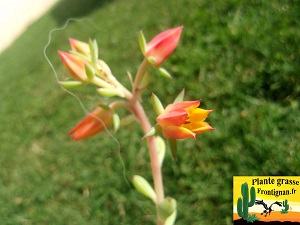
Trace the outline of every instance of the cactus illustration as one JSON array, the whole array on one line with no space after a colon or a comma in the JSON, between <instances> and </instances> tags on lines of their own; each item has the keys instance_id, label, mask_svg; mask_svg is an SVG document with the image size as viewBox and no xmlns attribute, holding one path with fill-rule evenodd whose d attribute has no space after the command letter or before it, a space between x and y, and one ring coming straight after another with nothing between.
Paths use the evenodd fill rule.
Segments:
<instances>
[{"instance_id":1,"label":"cactus illustration","mask_svg":"<svg viewBox=\"0 0 300 225\"><path fill-rule=\"evenodd\" d=\"M252 207L254 205L256 197L255 188L253 187L251 187L250 192L250 202L249 200L248 185L246 182L242 184L241 189L242 198L238 198L237 205L237 209L238 215L244 219L244 220L248 220L249 215L248 212L248 207Z\"/></svg>"},{"instance_id":2,"label":"cactus illustration","mask_svg":"<svg viewBox=\"0 0 300 225\"><path fill-rule=\"evenodd\" d=\"M286 208L282 209L281 214L285 214L288 213L289 207L288 200L284 200L283 202L283 206Z\"/></svg>"}]
</instances>

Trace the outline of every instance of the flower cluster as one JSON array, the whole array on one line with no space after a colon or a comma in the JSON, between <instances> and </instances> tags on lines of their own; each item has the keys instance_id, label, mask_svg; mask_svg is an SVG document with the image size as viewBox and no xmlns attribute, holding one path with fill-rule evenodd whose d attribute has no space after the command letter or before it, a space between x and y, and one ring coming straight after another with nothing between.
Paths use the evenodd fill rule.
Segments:
<instances>
[{"instance_id":1,"label":"flower cluster","mask_svg":"<svg viewBox=\"0 0 300 225\"><path fill-rule=\"evenodd\" d=\"M176 153L177 149L176 140L179 139L192 138L196 139L196 135L209 130L214 130L204 119L213 111L199 108L200 100L192 101L183 101L184 96L184 92L180 93L173 103L164 108L158 98L153 94L151 98L154 108L158 115L156 119L157 124L151 128L149 121L143 108L140 101L141 93L148 86L149 80L149 73L148 68L150 64L163 75L170 78L172 76L161 66L164 62L174 51L177 46L180 39L183 27L181 26L175 28L169 29L155 36L148 44L142 32L140 32L139 39L140 48L145 58L139 68L134 79L129 72L129 77L132 84L131 91L122 85L113 74L110 68L103 60L98 58L98 46L95 40L91 40L87 43L74 39L69 39L71 48L69 52L58 51L58 52L66 71L73 80L60 81L60 84L66 88L75 88L90 84L97 86L96 91L101 95L106 97L107 102L100 104L71 130L68 134L76 141L85 139L93 136L103 131L108 127L113 125L116 131L126 121L133 121L132 118L139 122L145 134L144 138L146 139L148 143L154 184L154 189L143 177L136 175L132 178L133 183L137 190L149 198L156 204L158 224L173 224L175 220L177 211L176 204L176 200L172 198L165 198L164 195L161 171L165 149L165 145L163 139L159 136L160 132L167 139L174 158L176 158ZM121 119L116 110L121 107L126 107L128 114Z\"/></svg>"}]
</instances>

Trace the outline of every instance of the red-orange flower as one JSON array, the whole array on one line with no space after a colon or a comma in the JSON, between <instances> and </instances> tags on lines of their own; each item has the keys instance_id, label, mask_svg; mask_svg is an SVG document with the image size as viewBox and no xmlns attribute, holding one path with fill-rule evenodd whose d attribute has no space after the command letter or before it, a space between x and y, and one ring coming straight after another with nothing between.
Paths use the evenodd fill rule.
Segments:
<instances>
[{"instance_id":1,"label":"red-orange flower","mask_svg":"<svg viewBox=\"0 0 300 225\"><path fill-rule=\"evenodd\" d=\"M60 51L58 51L59 56L60 56L62 61L64 65L66 70L70 76L74 79L78 81L82 81L83 82L88 80L85 70L85 64L87 64L87 62L82 58L76 55Z\"/></svg>"},{"instance_id":2,"label":"red-orange flower","mask_svg":"<svg viewBox=\"0 0 300 225\"><path fill-rule=\"evenodd\" d=\"M146 49L145 54L147 58L151 57L152 58L156 60L153 64L154 66L158 66L162 64L173 52L177 46L180 38L183 27L184 26L180 26L175 28L169 29L159 34L153 38L150 42L146 44Z\"/></svg>"},{"instance_id":3,"label":"red-orange flower","mask_svg":"<svg viewBox=\"0 0 300 225\"><path fill-rule=\"evenodd\" d=\"M113 114L112 110L106 109L100 108L102 107L97 107L96 109L87 116L72 129L69 134L75 141L80 140L88 138L97 134L101 132L113 123Z\"/></svg>"},{"instance_id":4,"label":"red-orange flower","mask_svg":"<svg viewBox=\"0 0 300 225\"><path fill-rule=\"evenodd\" d=\"M156 120L161 127L163 134L165 138L183 139L185 138L192 137L195 139L196 134L199 134L208 130L214 130L208 123L204 121L208 115L213 110L205 110L200 108L196 108L200 105L200 100L196 101L185 101L174 104L169 104L166 108L164 112L158 116Z\"/></svg>"}]
</instances>

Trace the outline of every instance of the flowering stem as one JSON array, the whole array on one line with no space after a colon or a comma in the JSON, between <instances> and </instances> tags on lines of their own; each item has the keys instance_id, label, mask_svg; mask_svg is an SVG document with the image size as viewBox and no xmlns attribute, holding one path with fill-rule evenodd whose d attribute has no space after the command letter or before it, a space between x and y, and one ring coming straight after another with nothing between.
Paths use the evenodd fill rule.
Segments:
<instances>
[{"instance_id":1,"label":"flowering stem","mask_svg":"<svg viewBox=\"0 0 300 225\"><path fill-rule=\"evenodd\" d=\"M147 141L149 148L150 159L152 172L154 183L154 187L157 197L157 204L161 203L163 201L164 197L163 183L161 171L161 167L159 162L158 153L156 142L156 140L154 136L152 136L147 138ZM151 128L151 126L143 108L139 102L135 100L134 104L132 101L132 106L134 110L134 112L140 123L145 134L149 132Z\"/></svg>"},{"instance_id":2,"label":"flowering stem","mask_svg":"<svg viewBox=\"0 0 300 225\"><path fill-rule=\"evenodd\" d=\"M142 106L138 100L139 87L138 87L149 65L148 60L145 58L140 67L135 78L132 91L133 94L131 99L129 99L132 108L135 115L139 121L145 134L149 132L151 128L151 125L145 112ZM164 198L163 182L161 170L161 166L159 161L158 152L156 141L156 138L153 136L147 138L147 142L149 147L150 160L155 191L157 198L156 206L162 202ZM158 224L162 224L159 222L158 220Z\"/></svg>"}]
</instances>

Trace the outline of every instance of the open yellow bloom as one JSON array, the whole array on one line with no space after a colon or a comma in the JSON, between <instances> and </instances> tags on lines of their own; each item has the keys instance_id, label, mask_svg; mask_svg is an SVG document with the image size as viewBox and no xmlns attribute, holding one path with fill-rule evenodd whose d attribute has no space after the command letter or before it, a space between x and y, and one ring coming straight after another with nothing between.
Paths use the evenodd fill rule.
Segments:
<instances>
[{"instance_id":1,"label":"open yellow bloom","mask_svg":"<svg viewBox=\"0 0 300 225\"><path fill-rule=\"evenodd\" d=\"M196 101L185 101L174 104L170 104L166 107L165 111L156 118L156 120L161 127L163 134L165 138L183 139L189 137L196 138L196 134L199 134L208 130L213 130L214 128L210 126L207 122L203 122L212 110L206 110L197 107L200 105L200 100Z\"/></svg>"}]
</instances>

